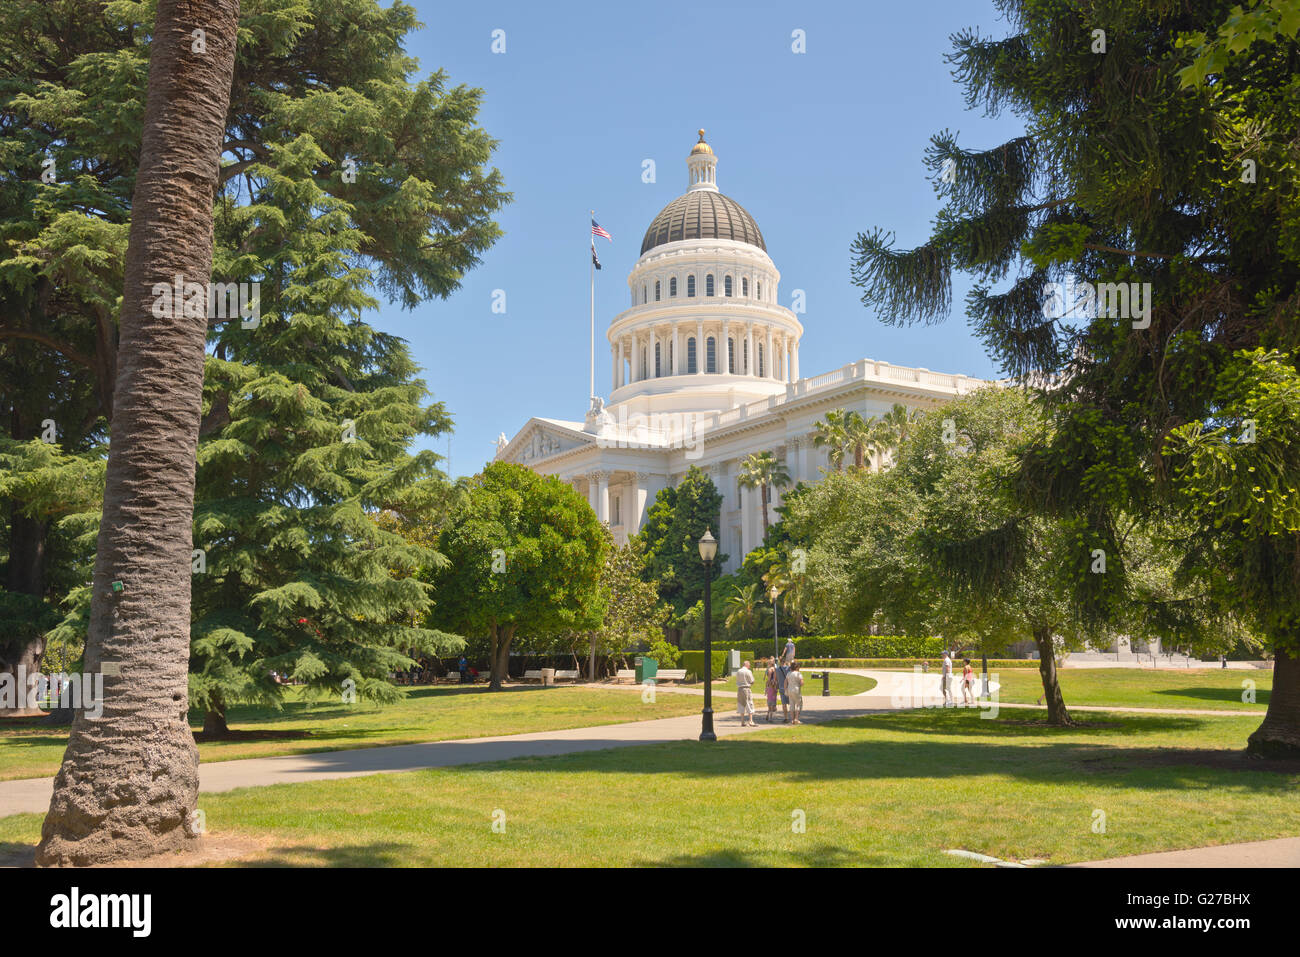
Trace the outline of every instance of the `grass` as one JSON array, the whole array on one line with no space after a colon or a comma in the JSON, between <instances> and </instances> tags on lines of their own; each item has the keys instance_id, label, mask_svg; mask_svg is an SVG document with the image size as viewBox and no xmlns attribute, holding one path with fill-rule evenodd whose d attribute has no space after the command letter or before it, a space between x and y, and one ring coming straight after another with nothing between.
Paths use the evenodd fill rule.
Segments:
<instances>
[{"instance_id":1,"label":"grass","mask_svg":"<svg viewBox=\"0 0 1300 957\"><path fill-rule=\"evenodd\" d=\"M283 711L265 707L235 706L227 717L232 729L303 733L303 737L205 742L199 745L201 760L207 762L563 729L668 717L699 711L699 700L690 696L659 695L654 703L643 703L640 694L571 688L509 687L493 694L483 685L464 687L451 685L407 689L403 702L381 708L365 704L345 706L336 702L308 703L297 688L291 689ZM0 781L56 774L67 743L68 729L46 726L37 719L14 719L0 725ZM191 715L195 732L201 729L201 715Z\"/></svg>"},{"instance_id":2,"label":"grass","mask_svg":"<svg viewBox=\"0 0 1300 957\"><path fill-rule=\"evenodd\" d=\"M1274 674L1267 670L1228 670L1207 668L1182 670L1098 669L1061 669L1058 673L1066 705L1077 705L1265 712ZM1001 683L1000 700L1009 703L1033 703L1043 694L1038 672L999 671L997 680ZM1255 703L1242 702L1243 680L1255 683ZM960 674L953 683L959 688Z\"/></svg>"},{"instance_id":3,"label":"grass","mask_svg":"<svg viewBox=\"0 0 1300 957\"><path fill-rule=\"evenodd\" d=\"M941 852L960 847L1008 860L1036 858L1059 863L1300 834L1300 763L1283 770L1239 754L1252 727L1228 717L1089 714L1078 729L1053 729L1024 714L983 720L977 712L930 710L861 717L822 725L784 726L703 745L694 741L202 795L201 802L212 837L238 837L262 848L244 863L275 865L478 866L797 865L973 866ZM39 837L40 814L0 818L0 848L23 854ZM491 830L496 812L504 813L505 833ZM806 821L806 833L793 832L798 811ZM1093 831L1100 810L1106 817L1105 833Z\"/></svg>"},{"instance_id":4,"label":"grass","mask_svg":"<svg viewBox=\"0 0 1300 957\"><path fill-rule=\"evenodd\" d=\"M875 679L857 675L832 673L830 683L831 696L846 695L856 695L873 689L877 683ZM813 679L809 673L818 669L804 669L805 680L804 687L804 697L821 695L822 683L821 678ZM735 692L736 688L734 675L724 680L715 680L713 684L714 690ZM754 690L756 706L760 699L764 700L764 674L756 671ZM685 686L702 689L703 681Z\"/></svg>"}]
</instances>

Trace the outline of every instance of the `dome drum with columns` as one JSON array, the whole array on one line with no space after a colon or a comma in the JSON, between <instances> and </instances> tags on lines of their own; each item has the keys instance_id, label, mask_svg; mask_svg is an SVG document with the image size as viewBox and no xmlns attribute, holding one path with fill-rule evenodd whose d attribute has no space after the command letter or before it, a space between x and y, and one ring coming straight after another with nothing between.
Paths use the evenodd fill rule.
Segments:
<instances>
[{"instance_id":1,"label":"dome drum with columns","mask_svg":"<svg viewBox=\"0 0 1300 957\"><path fill-rule=\"evenodd\" d=\"M533 417L512 440L499 439L497 460L517 462L572 482L621 541L638 531L656 491L677 482L693 464L708 470L724 497L719 539L732 569L761 542L762 526L757 491L738 487L739 462L754 451L775 451L795 481L816 481L827 457L811 443L815 423L834 408L853 408L867 415L883 414L897 401L911 407L930 407L985 384L982 380L862 360L814 378L800 378L799 348L804 328L793 312L778 303L780 276L755 219L737 202L717 191L717 158L702 131L687 159L689 189L653 218L629 276L630 306L611 320L606 333L611 355L611 390L607 404L596 399L584 422Z\"/></svg>"}]
</instances>

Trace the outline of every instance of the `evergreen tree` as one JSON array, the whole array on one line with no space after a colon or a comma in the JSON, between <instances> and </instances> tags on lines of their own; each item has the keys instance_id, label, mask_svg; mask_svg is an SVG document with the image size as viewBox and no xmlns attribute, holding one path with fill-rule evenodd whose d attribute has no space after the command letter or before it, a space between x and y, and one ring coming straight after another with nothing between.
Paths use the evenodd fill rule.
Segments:
<instances>
[{"instance_id":1,"label":"evergreen tree","mask_svg":"<svg viewBox=\"0 0 1300 957\"><path fill-rule=\"evenodd\" d=\"M415 63L401 48L417 24L410 6L363 0L244 0L215 210L213 281L260 284L260 315L214 315L210 322L199 457L195 547L204 549L206 570L196 574L192 700L220 731L225 704L243 697L276 700L270 669L295 674L324 692L351 678L359 695L389 697L385 676L408 653L452 648L435 630L415 628L428 595L404 570L436 559L375 530L363 513L387 507L415 518L443 496L436 455L406 455L411 439L443 433L451 425L441 404L430 404L404 345L359 320L380 293L407 306L451 292L500 232L490 216L508 197L488 163L494 143L475 123L481 91L448 85L441 71L415 83ZM0 395L24 405L5 421L25 423L0 436L0 454L34 438L34 423L55 419L60 453L81 456L87 475L102 473L117 348L117 306L139 141L152 12L150 4L19 0L0 11L0 41L11 69L0 82L0 217L0 299L15 306L0 318ZM88 557L67 518L42 518L48 581L27 586L48 608L58 605ZM52 478L29 470L39 460L15 453L0 460L0 489L30 489ZM12 517L5 537L25 555L37 547ZM13 516L41 515L37 501L8 496ZM38 360L47 366L31 389L28 372ZM53 182L41 182L46 158L53 159ZM84 611L57 632L73 635ZM343 548L349 560L330 565Z\"/></svg>"},{"instance_id":2,"label":"evergreen tree","mask_svg":"<svg viewBox=\"0 0 1300 957\"><path fill-rule=\"evenodd\" d=\"M1195 43L1235 17L1233 0L1109 0L1083 5L1067 0L998 0L1014 34L998 40L959 32L951 59L971 105L1013 110L1025 120L1026 134L992 149L968 151L947 131L934 136L927 158L944 204L930 240L914 250L898 250L882 229L857 237L853 279L888 322L939 321L949 312L952 270L973 274L979 283L966 302L974 327L1009 374L1037 383L1053 419L1048 441L1026 452L1014 481L1025 501L1045 514L1079 518L1085 525L1084 539L1059 559L1075 569L1075 606L1081 615L1103 619L1123 605L1133 558L1121 533L1126 515L1183 530L1181 580L1199 582L1266 637L1275 655L1275 682L1267 717L1249 742L1261 754L1300 753L1300 518L1295 507L1300 468L1294 427L1300 395L1288 385L1300 360L1300 175L1291 152L1300 134L1300 44L1293 31L1279 30L1244 54L1211 59L1214 82L1183 89L1184 70L1204 68ZM1106 550L1110 574L1087 575L1092 548ZM1212 459L1223 465L1211 481L1197 477ZM1290 4L1268 4L1275 13L1290 12Z\"/></svg>"},{"instance_id":3,"label":"evergreen tree","mask_svg":"<svg viewBox=\"0 0 1300 957\"><path fill-rule=\"evenodd\" d=\"M660 598L672 608L672 616L669 625L679 635L687 614L697 602L702 602L705 571L699 556L698 542L707 530L719 530L722 496L707 473L692 465L679 484L659 491L647 512L647 520L638 535L644 546L646 557L646 575L658 586ZM729 556L719 553L714 564L721 567Z\"/></svg>"}]
</instances>

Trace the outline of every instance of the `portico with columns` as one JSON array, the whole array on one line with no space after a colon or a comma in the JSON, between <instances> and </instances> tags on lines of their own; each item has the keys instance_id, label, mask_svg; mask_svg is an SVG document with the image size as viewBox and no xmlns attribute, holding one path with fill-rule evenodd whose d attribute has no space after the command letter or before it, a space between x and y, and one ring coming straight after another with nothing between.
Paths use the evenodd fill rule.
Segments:
<instances>
[{"instance_id":1,"label":"portico with columns","mask_svg":"<svg viewBox=\"0 0 1300 957\"><path fill-rule=\"evenodd\" d=\"M740 204L717 191L717 157L701 132L687 159L688 191L664 207L647 228L639 257L628 275L629 306L611 319L606 330L611 360L609 400L594 397L583 421L534 417L512 439L500 438L496 460L519 463L572 484L621 544L639 531L659 490L676 485L693 465L705 469L723 496L719 528L713 530L729 559L723 571L732 571L763 538L760 492L737 485L743 459L754 452L771 451L785 464L793 483L817 481L828 464L827 451L813 446L814 424L835 408L856 410L867 416L884 414L898 401L910 408L928 408L987 384L984 380L862 359L813 378L800 377L799 348L804 328L796 314L778 302L780 275L755 220ZM781 501L780 490L774 490L769 511Z\"/></svg>"}]
</instances>

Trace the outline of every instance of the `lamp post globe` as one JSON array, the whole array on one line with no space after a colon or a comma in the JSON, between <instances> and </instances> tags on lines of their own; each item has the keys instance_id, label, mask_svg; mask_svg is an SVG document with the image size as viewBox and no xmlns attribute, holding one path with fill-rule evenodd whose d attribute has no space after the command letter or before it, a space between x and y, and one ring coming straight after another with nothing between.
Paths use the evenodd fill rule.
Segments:
<instances>
[{"instance_id":1,"label":"lamp post globe","mask_svg":"<svg viewBox=\"0 0 1300 957\"><path fill-rule=\"evenodd\" d=\"M702 729L699 740L704 741L716 741L716 735L714 731L711 692L711 579L712 565L717 553L718 543L707 528L705 533L699 541L699 552L705 566L704 595L704 704L702 716Z\"/></svg>"}]
</instances>

